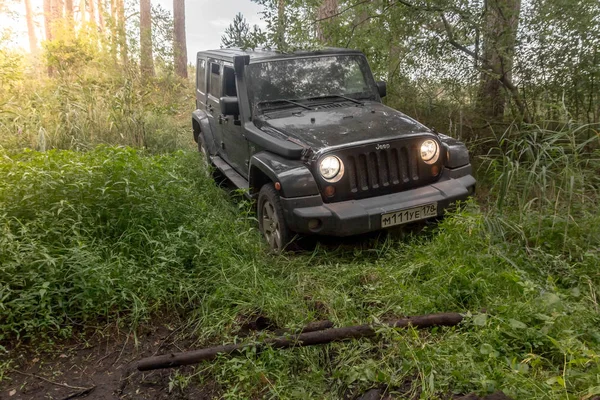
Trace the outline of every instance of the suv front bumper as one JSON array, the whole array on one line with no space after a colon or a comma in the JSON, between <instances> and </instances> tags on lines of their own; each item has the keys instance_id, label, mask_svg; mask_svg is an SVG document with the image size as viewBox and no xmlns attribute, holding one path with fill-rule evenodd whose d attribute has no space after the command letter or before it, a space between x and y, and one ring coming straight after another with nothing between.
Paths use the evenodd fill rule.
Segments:
<instances>
[{"instance_id":1,"label":"suv front bumper","mask_svg":"<svg viewBox=\"0 0 600 400\"><path fill-rule=\"evenodd\" d=\"M471 174L471 165L452 170L445 170L438 182L426 186L391 194L369 198L331 203L323 203L321 195L292 198L281 198L285 219L290 229L296 232L302 233L338 236L348 236L382 229L381 224L381 218L383 214L437 202L438 206L438 216L441 216L458 201L465 200L474 193L476 181Z\"/></svg>"}]
</instances>

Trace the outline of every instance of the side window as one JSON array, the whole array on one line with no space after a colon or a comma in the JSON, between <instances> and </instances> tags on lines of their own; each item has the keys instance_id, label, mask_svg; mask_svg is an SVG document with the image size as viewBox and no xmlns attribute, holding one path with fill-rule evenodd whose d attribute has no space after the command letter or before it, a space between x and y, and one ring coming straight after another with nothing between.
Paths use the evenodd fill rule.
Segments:
<instances>
[{"instance_id":1,"label":"side window","mask_svg":"<svg viewBox=\"0 0 600 400\"><path fill-rule=\"evenodd\" d=\"M230 67L225 66L223 70L223 90L224 96L230 96L237 97L237 93L236 86L234 69Z\"/></svg>"},{"instance_id":2,"label":"side window","mask_svg":"<svg viewBox=\"0 0 600 400\"><path fill-rule=\"evenodd\" d=\"M206 60L204 59L198 59L197 66L197 75L196 79L197 85L197 89L204 93L206 92L206 76L205 72L206 68Z\"/></svg>"},{"instance_id":3,"label":"side window","mask_svg":"<svg viewBox=\"0 0 600 400\"><path fill-rule=\"evenodd\" d=\"M209 87L208 93L216 98L220 98L221 94L220 76L221 72L221 66L216 63L210 63Z\"/></svg>"}]
</instances>

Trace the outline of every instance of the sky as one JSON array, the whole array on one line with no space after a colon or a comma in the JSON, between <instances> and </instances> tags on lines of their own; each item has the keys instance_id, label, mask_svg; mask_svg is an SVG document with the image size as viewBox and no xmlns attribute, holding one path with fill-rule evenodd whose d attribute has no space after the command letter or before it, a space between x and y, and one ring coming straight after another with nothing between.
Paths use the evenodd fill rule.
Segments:
<instances>
[{"instance_id":1,"label":"sky","mask_svg":"<svg viewBox=\"0 0 600 400\"><path fill-rule=\"evenodd\" d=\"M261 19L260 13L263 8L249 0L186 0L186 25L188 56L188 60L194 60L197 52L203 50L220 48L221 38L225 30L232 22L237 12L241 12L251 26L256 24L263 28L265 24ZM153 0L159 4L172 12L172 1L166 0Z\"/></svg>"},{"instance_id":2,"label":"sky","mask_svg":"<svg viewBox=\"0 0 600 400\"><path fill-rule=\"evenodd\" d=\"M257 23L262 29L266 25L261 19L261 13L262 7L249 0L186 0L186 23L188 60L194 60L197 52L201 50L220 48L221 37L237 13L241 12L251 26ZM28 49L27 29L25 18L25 10L23 2L19 1L18 5L12 8L19 14L14 18L9 18L4 15L0 15L0 30L7 27L11 28L15 32L16 45ZM43 0L32 0L32 5L36 13L37 37L43 37L43 25L42 8ZM152 4L159 4L164 8L172 12L172 0L152 0Z\"/></svg>"}]
</instances>

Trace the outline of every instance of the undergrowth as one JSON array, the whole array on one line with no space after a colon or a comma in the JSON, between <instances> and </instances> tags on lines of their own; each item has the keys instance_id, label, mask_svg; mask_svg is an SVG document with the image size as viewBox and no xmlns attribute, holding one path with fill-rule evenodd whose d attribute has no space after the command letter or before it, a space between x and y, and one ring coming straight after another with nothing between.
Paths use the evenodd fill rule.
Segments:
<instances>
[{"instance_id":1,"label":"undergrowth","mask_svg":"<svg viewBox=\"0 0 600 400\"><path fill-rule=\"evenodd\" d=\"M87 152L61 151L3 151L0 160L0 330L4 343L19 338L43 343L57 336L69 336L76 329L116 322L128 330L164 311L178 315L195 330L200 343L213 344L239 340L239 320L261 314L280 327L297 328L313 320L329 318L338 326L374 322L404 315L449 311L464 312L467 320L459 327L423 331L382 329L382 340L365 340L289 350L268 350L200 365L194 375L180 382L215 380L223 389L223 398L338 398L355 395L380 384L407 397L435 398L472 391L486 393L500 389L513 398L588 398L600 392L600 348L598 292L600 288L600 217L598 213L598 153L582 145L569 145L572 128L552 133L534 126L486 157L480 170L484 196L417 234L399 230L355 244L319 245L311 252L275 257L266 252L247 202L235 202L200 170L197 153L178 152L162 155L121 147L99 147Z\"/></svg>"},{"instance_id":2,"label":"undergrowth","mask_svg":"<svg viewBox=\"0 0 600 400\"><path fill-rule=\"evenodd\" d=\"M250 261L260 248L254 232L249 232L221 191L199 171L197 154L180 152L151 157L130 148L101 147L85 153L53 150L45 153L30 151L14 154L0 153L0 260L0 306L3 311L0 320L0 332L4 338L15 335L38 335L42 332L53 332L63 336L69 335L74 326L100 320L108 322L124 317L133 324L164 308L183 310L196 304L213 283L200 281L196 270L231 262L231 254L244 254ZM237 232L244 226L238 240L232 241L225 235L212 235L221 231Z\"/></svg>"},{"instance_id":3,"label":"undergrowth","mask_svg":"<svg viewBox=\"0 0 600 400\"><path fill-rule=\"evenodd\" d=\"M53 149L89 150L99 144L122 145L144 148L153 152L165 152L191 148L189 131L192 95L187 82L172 75L163 75L144 83L134 68L121 70L107 61L93 64L75 71L63 71L53 78L36 76L36 71L30 71L17 59L15 68L23 68L27 73L12 74L0 91L0 146L8 149L29 148L43 151Z\"/></svg>"}]
</instances>

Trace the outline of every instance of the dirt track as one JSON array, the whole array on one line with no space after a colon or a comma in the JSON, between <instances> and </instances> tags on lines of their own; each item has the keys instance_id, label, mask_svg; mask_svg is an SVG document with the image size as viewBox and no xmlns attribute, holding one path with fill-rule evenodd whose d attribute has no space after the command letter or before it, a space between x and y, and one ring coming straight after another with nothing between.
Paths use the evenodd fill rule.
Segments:
<instances>
[{"instance_id":1,"label":"dirt track","mask_svg":"<svg viewBox=\"0 0 600 400\"><path fill-rule=\"evenodd\" d=\"M181 351L181 346L191 346L191 341L174 343L176 334L163 326L153 331L137 337L138 345L135 345L136 339L133 335L116 335L112 333L104 338L96 335L86 342L82 342L72 345L65 344L60 351L49 353L35 354L29 349L23 348L10 351L8 357L14 360L11 370L0 384L0 399L62 399L75 398L98 399L210 399L218 396L219 388L210 382L199 388L193 380L183 391L176 384L169 393L169 383L175 370L163 370L140 373L134 367L136 361L140 358L168 351ZM90 392L86 393L85 388L92 388ZM179 371L185 372L186 368Z\"/></svg>"}]
</instances>

